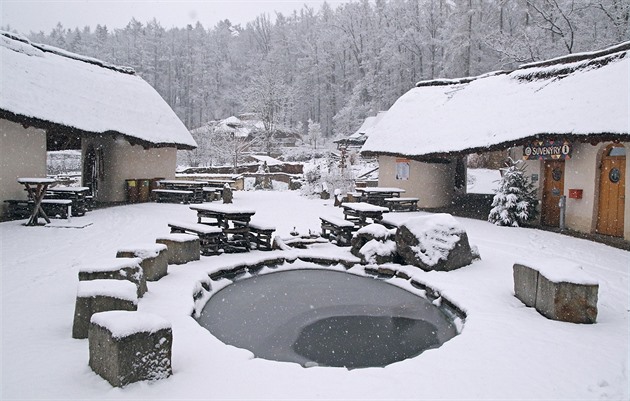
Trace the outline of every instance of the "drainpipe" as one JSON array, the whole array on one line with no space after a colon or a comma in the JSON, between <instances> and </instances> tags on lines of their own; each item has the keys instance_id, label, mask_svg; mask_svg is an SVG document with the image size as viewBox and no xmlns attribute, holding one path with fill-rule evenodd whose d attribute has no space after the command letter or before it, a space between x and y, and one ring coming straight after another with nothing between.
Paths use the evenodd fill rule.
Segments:
<instances>
[{"instance_id":1,"label":"drainpipe","mask_svg":"<svg viewBox=\"0 0 630 401\"><path fill-rule=\"evenodd\" d=\"M564 195L560 197L559 202L560 214L559 221L559 225L560 231L564 231L565 229L565 222L566 202L566 195L565 197Z\"/></svg>"}]
</instances>

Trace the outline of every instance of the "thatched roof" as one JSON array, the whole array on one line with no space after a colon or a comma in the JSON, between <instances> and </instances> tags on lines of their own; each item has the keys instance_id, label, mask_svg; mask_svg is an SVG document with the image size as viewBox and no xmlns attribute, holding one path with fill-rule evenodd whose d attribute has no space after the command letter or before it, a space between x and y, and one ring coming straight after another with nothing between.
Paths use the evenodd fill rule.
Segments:
<instances>
[{"instance_id":1,"label":"thatched roof","mask_svg":"<svg viewBox=\"0 0 630 401\"><path fill-rule=\"evenodd\" d=\"M522 66L511 72L495 72L476 77L451 80L437 80L420 82L397 101L375 127L362 149L363 154L402 156L423 160L445 156L487 151L521 145L533 139L561 136L569 141L594 142L606 140L629 140L629 89L628 78L630 41L601 51L577 54Z\"/></svg>"},{"instance_id":2,"label":"thatched roof","mask_svg":"<svg viewBox=\"0 0 630 401\"><path fill-rule=\"evenodd\" d=\"M132 143L150 147L168 146L183 149L191 149L197 146L188 130L158 93L129 67L119 67L91 58L82 56L49 46L35 44L18 35L0 31L0 117L29 126L45 129L51 135L78 137L106 134L120 134Z\"/></svg>"}]
</instances>

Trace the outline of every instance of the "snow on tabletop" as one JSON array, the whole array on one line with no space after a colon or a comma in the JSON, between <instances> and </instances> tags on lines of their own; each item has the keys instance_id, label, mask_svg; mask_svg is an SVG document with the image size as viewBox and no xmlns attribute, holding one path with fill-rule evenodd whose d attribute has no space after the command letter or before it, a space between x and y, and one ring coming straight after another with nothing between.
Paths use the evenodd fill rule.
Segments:
<instances>
[{"instance_id":1,"label":"snow on tabletop","mask_svg":"<svg viewBox=\"0 0 630 401\"><path fill-rule=\"evenodd\" d=\"M120 270L126 268L140 267L140 264L143 260L139 258L113 258L103 258L84 262L79 268L79 272L89 273L111 271L115 271Z\"/></svg>"},{"instance_id":2,"label":"snow on tabletop","mask_svg":"<svg viewBox=\"0 0 630 401\"><path fill-rule=\"evenodd\" d=\"M389 210L388 208L375 205L368 203L362 202L350 203L342 203L341 205L342 207L358 211L369 212L377 212L381 211L384 212L388 212Z\"/></svg>"},{"instance_id":3,"label":"snow on tabletop","mask_svg":"<svg viewBox=\"0 0 630 401\"><path fill-rule=\"evenodd\" d=\"M550 259L530 260L517 260L515 263L531 268L538 271L551 282L558 283L564 282L576 284L591 285L599 285L598 280L585 271L581 265L570 260L559 258L548 258Z\"/></svg>"},{"instance_id":4,"label":"snow on tabletop","mask_svg":"<svg viewBox=\"0 0 630 401\"><path fill-rule=\"evenodd\" d=\"M156 240L167 240L175 242L188 242L198 240L198 236L190 234L180 233L173 233L171 234L163 235L156 238Z\"/></svg>"},{"instance_id":5,"label":"snow on tabletop","mask_svg":"<svg viewBox=\"0 0 630 401\"><path fill-rule=\"evenodd\" d=\"M418 217L410 219L403 224L418 240L419 244L412 248L423 263L429 266L434 266L441 260L445 260L453 249L460 239L460 234L465 232L463 227L451 214L442 213L423 217Z\"/></svg>"},{"instance_id":6,"label":"snow on tabletop","mask_svg":"<svg viewBox=\"0 0 630 401\"><path fill-rule=\"evenodd\" d=\"M365 188L357 188L357 191L367 193L372 193L391 192L395 192L404 193L405 191L404 189L393 187L367 187Z\"/></svg>"},{"instance_id":7,"label":"snow on tabletop","mask_svg":"<svg viewBox=\"0 0 630 401\"><path fill-rule=\"evenodd\" d=\"M22 184L49 184L58 182L54 179L50 178L48 178L24 177L26 178L18 178L17 181Z\"/></svg>"},{"instance_id":8,"label":"snow on tabletop","mask_svg":"<svg viewBox=\"0 0 630 401\"><path fill-rule=\"evenodd\" d=\"M133 253L137 257L143 259L154 258L158 256L161 251L165 251L168 247L164 244L154 243L156 244L150 244L134 245L118 248L118 252Z\"/></svg>"},{"instance_id":9,"label":"snow on tabletop","mask_svg":"<svg viewBox=\"0 0 630 401\"><path fill-rule=\"evenodd\" d=\"M94 314L91 318L91 322L104 328L111 332L114 338L123 338L137 333L144 332L154 333L160 330L171 328L171 324L162 317L155 314L133 311L108 311Z\"/></svg>"},{"instance_id":10,"label":"snow on tabletop","mask_svg":"<svg viewBox=\"0 0 630 401\"><path fill-rule=\"evenodd\" d=\"M125 280L97 279L98 280L79 281L77 292L77 298L86 298L100 296L106 296L119 299L131 301L137 304L138 300L137 293L137 289L136 285L129 281Z\"/></svg>"},{"instance_id":11,"label":"snow on tabletop","mask_svg":"<svg viewBox=\"0 0 630 401\"><path fill-rule=\"evenodd\" d=\"M197 211L206 211L219 213L250 214L254 214L257 212L253 209L240 207L240 206L232 204L222 204L219 203L215 204L210 204L202 205L190 206L190 209Z\"/></svg>"},{"instance_id":12,"label":"snow on tabletop","mask_svg":"<svg viewBox=\"0 0 630 401\"><path fill-rule=\"evenodd\" d=\"M384 226L376 223L372 223L365 226L359 229L356 233L356 235L362 234L366 234L370 235L375 238L388 238L390 234L390 230Z\"/></svg>"}]
</instances>

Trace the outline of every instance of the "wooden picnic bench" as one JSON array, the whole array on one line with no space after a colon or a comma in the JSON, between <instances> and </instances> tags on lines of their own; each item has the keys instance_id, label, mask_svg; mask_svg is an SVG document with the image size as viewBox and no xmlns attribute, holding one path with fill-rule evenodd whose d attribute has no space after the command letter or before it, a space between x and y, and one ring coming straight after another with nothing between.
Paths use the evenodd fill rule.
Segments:
<instances>
[{"instance_id":1,"label":"wooden picnic bench","mask_svg":"<svg viewBox=\"0 0 630 401\"><path fill-rule=\"evenodd\" d=\"M330 216L325 217L320 217L321 223L321 236L330 240L335 240L338 246L350 246L350 242L352 238L354 227L354 223L350 221L336 217Z\"/></svg>"},{"instance_id":2,"label":"wooden picnic bench","mask_svg":"<svg viewBox=\"0 0 630 401\"><path fill-rule=\"evenodd\" d=\"M389 212L388 208L363 202L358 202L354 203L342 203L344 218L349 221L353 222L356 228L360 228L368 224L367 220L368 218L372 220L372 222L377 222L381 220L384 212Z\"/></svg>"},{"instance_id":3,"label":"wooden picnic bench","mask_svg":"<svg viewBox=\"0 0 630 401\"><path fill-rule=\"evenodd\" d=\"M151 192L154 194L156 202L171 202L189 204L193 198L195 192L187 190L163 189L155 189Z\"/></svg>"},{"instance_id":4,"label":"wooden picnic bench","mask_svg":"<svg viewBox=\"0 0 630 401\"><path fill-rule=\"evenodd\" d=\"M388 207L390 211L417 211L417 204L420 198L408 197L393 197L391 198L385 198L384 201L385 202L384 206Z\"/></svg>"},{"instance_id":5,"label":"wooden picnic bench","mask_svg":"<svg viewBox=\"0 0 630 401\"><path fill-rule=\"evenodd\" d=\"M204 255L216 255L221 253L225 235L221 228L198 223L171 222L167 224L170 227L171 233L184 233L197 235L199 238L201 253Z\"/></svg>"},{"instance_id":6,"label":"wooden picnic bench","mask_svg":"<svg viewBox=\"0 0 630 401\"><path fill-rule=\"evenodd\" d=\"M249 251L251 247L250 244L250 225L251 217L255 214L255 210L241 208L230 204L205 204L203 205L190 206L190 209L197 212L198 222L209 225L219 227L225 235L224 240L224 248L226 252L230 252Z\"/></svg>"},{"instance_id":7,"label":"wooden picnic bench","mask_svg":"<svg viewBox=\"0 0 630 401\"><path fill-rule=\"evenodd\" d=\"M249 241L255 245L255 249L260 250L272 250L273 245L272 242L272 236L276 229L274 226L266 225L262 223L258 222L249 222ZM243 222L236 221L233 223L237 226L243 225Z\"/></svg>"},{"instance_id":8,"label":"wooden picnic bench","mask_svg":"<svg viewBox=\"0 0 630 401\"><path fill-rule=\"evenodd\" d=\"M163 197L166 199L176 200L181 199L176 195L185 196L188 201L182 203L203 203L204 199L204 193L203 188L207 185L207 181L174 180L159 180L159 188L153 190L152 192L156 194L156 197ZM177 191L186 191L192 193L184 195L182 192L175 192Z\"/></svg>"},{"instance_id":9,"label":"wooden picnic bench","mask_svg":"<svg viewBox=\"0 0 630 401\"><path fill-rule=\"evenodd\" d=\"M90 195L90 187L77 187L57 186L49 188L44 199L61 199L70 200L72 203L72 216L83 216L91 207L92 199Z\"/></svg>"},{"instance_id":10,"label":"wooden picnic bench","mask_svg":"<svg viewBox=\"0 0 630 401\"><path fill-rule=\"evenodd\" d=\"M380 206L385 206L386 204L385 199L390 198L400 197L401 192L402 193L406 191L400 188L390 187L367 187L363 188L356 188L357 192L361 193L360 201Z\"/></svg>"},{"instance_id":11,"label":"wooden picnic bench","mask_svg":"<svg viewBox=\"0 0 630 401\"><path fill-rule=\"evenodd\" d=\"M42 199L40 205L46 215L50 217L58 216L65 219L68 218L68 208L72 206L72 200L62 199ZM8 204L8 208L7 213L10 218L25 218L30 217L35 204L34 200L5 200L4 202ZM75 214L71 211L72 215Z\"/></svg>"}]
</instances>

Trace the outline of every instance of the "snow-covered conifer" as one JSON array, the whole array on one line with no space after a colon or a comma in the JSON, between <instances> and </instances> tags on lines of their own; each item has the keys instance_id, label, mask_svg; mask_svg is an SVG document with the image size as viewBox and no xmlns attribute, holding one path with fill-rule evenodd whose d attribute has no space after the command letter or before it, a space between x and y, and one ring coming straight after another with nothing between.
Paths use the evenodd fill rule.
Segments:
<instances>
[{"instance_id":1,"label":"snow-covered conifer","mask_svg":"<svg viewBox=\"0 0 630 401\"><path fill-rule=\"evenodd\" d=\"M518 227L534 219L537 214L537 208L538 201L536 195L535 189L529 177L525 175L525 171L523 167L519 166L519 162L510 161L510 166L503 169L503 174L496 194L493 199L492 208L488 217L488 221L497 225Z\"/></svg>"}]
</instances>

